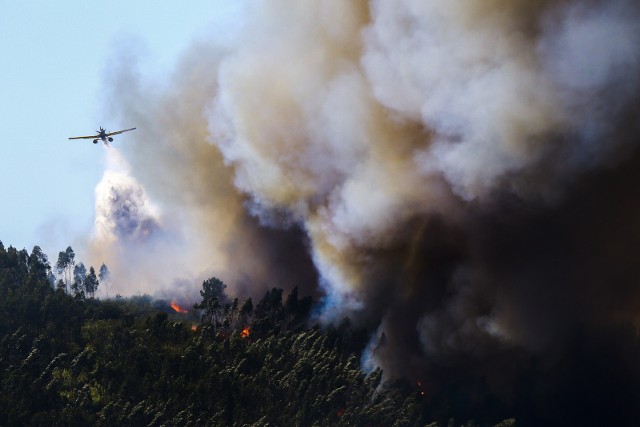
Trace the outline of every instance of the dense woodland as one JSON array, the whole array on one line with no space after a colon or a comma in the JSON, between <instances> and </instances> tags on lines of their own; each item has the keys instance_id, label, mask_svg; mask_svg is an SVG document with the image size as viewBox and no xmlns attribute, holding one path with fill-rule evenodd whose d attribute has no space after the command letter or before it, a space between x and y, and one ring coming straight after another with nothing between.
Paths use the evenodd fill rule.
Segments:
<instances>
[{"instance_id":1,"label":"dense woodland","mask_svg":"<svg viewBox=\"0 0 640 427\"><path fill-rule=\"evenodd\" d=\"M186 312L168 302L144 296L98 300L94 296L99 285L108 286L108 269L103 265L98 273L76 263L72 249L61 252L53 271L45 254L36 246L31 253L0 244L0 426L45 425L254 426L415 426L462 425L449 419L435 419L419 388L403 380L382 384L382 371L366 373L360 369L359 360L367 339L366 332L353 327L347 319L337 326L325 327L310 324L309 317L313 304L310 297L300 298L296 289L285 298L281 289L273 288L259 301L231 299L225 293L226 285L214 277L202 283L202 301ZM514 425L513 420L506 420L500 426Z\"/></svg>"}]
</instances>

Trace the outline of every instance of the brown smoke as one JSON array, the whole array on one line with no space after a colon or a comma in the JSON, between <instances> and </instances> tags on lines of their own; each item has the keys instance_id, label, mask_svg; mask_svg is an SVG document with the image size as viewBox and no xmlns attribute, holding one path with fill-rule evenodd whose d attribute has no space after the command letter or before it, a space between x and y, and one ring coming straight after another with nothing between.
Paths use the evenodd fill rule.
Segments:
<instances>
[{"instance_id":1,"label":"brown smoke","mask_svg":"<svg viewBox=\"0 0 640 427\"><path fill-rule=\"evenodd\" d=\"M110 72L108 82L120 109L114 112L120 122L136 122L139 132L131 137L140 142L119 140L107 152L108 159L118 158L121 149L127 159L108 162L106 178L113 169L120 170L144 190L144 197L157 204L158 221L162 223L153 239L145 241L128 238L106 238L99 233L102 216L113 217L111 211L100 206L100 196L96 206L98 232L92 244L94 258L115 268L113 283L123 285L112 291L126 294L145 292L196 301L200 284L207 276L216 275L229 284L231 293L241 296L260 295L265 289L275 286L290 289L297 285L311 294L317 277L306 251L300 231L265 228L245 210L246 197L238 193L232 183L232 169L225 164L218 150L207 142L206 122L203 115L207 102L214 92L215 78L210 73L219 54L213 49L199 45L185 55L183 63L176 72L175 86L162 91L156 84L145 86L136 74L134 52L130 52L126 63L118 62ZM176 285L190 279L192 289ZM115 191L127 194L121 184Z\"/></svg>"},{"instance_id":2,"label":"brown smoke","mask_svg":"<svg viewBox=\"0 0 640 427\"><path fill-rule=\"evenodd\" d=\"M317 286L325 297L321 318L330 321L347 314L376 330L367 360L383 367L389 375L423 375L438 391L480 380L502 402L517 410L518 386L535 359L550 378L575 349L597 346L606 329L622 322L636 322L638 271L631 255L638 230L631 183L635 175L640 75L640 7L631 1L478 0L451 2L430 0L314 1L273 0L236 3L234 32L213 31L185 54L168 85L145 82L127 57L108 79L116 115L139 128L135 143L121 146L136 177L162 213L164 230L181 242L179 257L197 276L212 271L249 293L268 286L303 286L309 293ZM566 337L584 337L572 345Z\"/></svg>"}]
</instances>

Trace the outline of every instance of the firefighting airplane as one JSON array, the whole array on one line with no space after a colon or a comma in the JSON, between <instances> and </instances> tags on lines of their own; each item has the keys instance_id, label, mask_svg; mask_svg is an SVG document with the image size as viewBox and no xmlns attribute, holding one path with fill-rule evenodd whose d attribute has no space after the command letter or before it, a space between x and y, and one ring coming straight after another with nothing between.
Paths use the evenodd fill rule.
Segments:
<instances>
[{"instance_id":1,"label":"firefighting airplane","mask_svg":"<svg viewBox=\"0 0 640 427\"><path fill-rule=\"evenodd\" d=\"M102 140L105 145L108 145L108 142L112 142L113 140L112 136L136 129L135 127L133 128L107 133L107 131L101 127L99 128L96 135L88 136L70 137L69 140L78 139L93 139L93 143L96 144L98 143L98 140Z\"/></svg>"}]
</instances>

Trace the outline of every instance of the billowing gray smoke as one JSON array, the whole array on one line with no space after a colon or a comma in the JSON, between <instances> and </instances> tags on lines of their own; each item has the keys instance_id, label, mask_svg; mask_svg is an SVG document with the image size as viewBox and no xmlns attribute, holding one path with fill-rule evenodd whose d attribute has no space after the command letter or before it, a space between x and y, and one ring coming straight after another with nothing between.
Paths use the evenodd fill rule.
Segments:
<instances>
[{"instance_id":1,"label":"billowing gray smoke","mask_svg":"<svg viewBox=\"0 0 640 427\"><path fill-rule=\"evenodd\" d=\"M311 293L316 285L325 296L321 318L330 322L346 314L376 330L366 361L383 367L389 375L421 376L436 391L473 388L477 383L519 412L520 393L533 401L557 385L574 383L558 379L556 366L574 367L573 353L600 348L611 327L626 322L636 325L640 294L636 289L640 272L631 255L640 236L634 192L640 74L640 5L633 1L477 0L454 2L431 0L313 1L265 0L235 3L231 13L186 52L169 84L150 84L137 75L132 55L117 62L124 68L111 70L108 85L114 93L115 116L140 128L135 145L122 147L134 173L161 214L163 231L180 242L179 254L160 251L192 269L195 276L215 272L234 288L260 295L266 286L301 286ZM624 353L614 339L611 359L592 357L602 371ZM616 364L631 376L639 370L633 363ZM133 244L120 237L102 248ZM624 396L639 397L637 380ZM537 402L539 411L552 414L554 409ZM174 261L163 258L154 262L174 266Z\"/></svg>"}]
</instances>

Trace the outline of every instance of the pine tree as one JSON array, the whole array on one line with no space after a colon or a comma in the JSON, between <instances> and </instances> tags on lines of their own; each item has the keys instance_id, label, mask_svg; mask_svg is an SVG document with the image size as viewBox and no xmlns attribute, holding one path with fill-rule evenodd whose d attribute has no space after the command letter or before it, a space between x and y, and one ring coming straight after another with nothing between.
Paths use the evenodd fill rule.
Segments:
<instances>
[{"instance_id":1,"label":"pine tree","mask_svg":"<svg viewBox=\"0 0 640 427\"><path fill-rule=\"evenodd\" d=\"M200 321L204 324L212 325L214 329L214 335L217 331L217 328L221 315L220 311L223 306L222 304L227 298L224 289L226 289L226 285L220 279L213 277L204 281L200 293L202 299L201 303L193 305L195 309L205 310Z\"/></svg>"}]
</instances>

